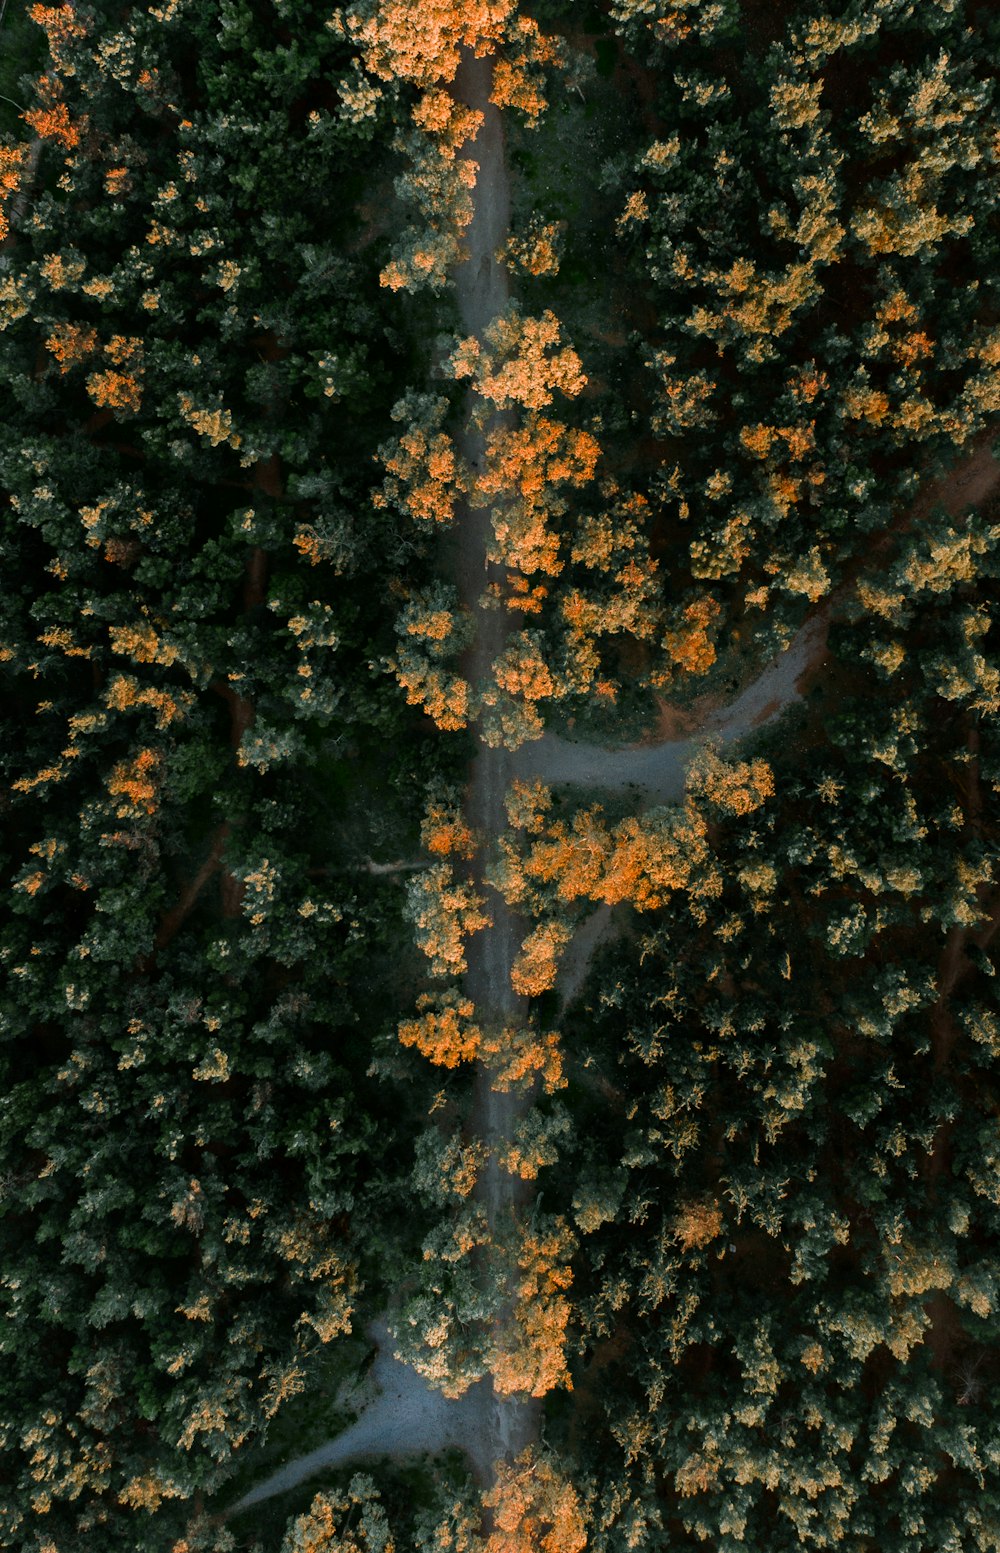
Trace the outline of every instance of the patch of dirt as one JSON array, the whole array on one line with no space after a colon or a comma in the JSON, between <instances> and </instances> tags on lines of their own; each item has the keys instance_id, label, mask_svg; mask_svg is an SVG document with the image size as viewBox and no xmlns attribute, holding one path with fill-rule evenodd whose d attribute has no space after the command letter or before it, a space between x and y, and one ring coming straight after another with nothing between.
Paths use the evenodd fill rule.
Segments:
<instances>
[{"instance_id":1,"label":"patch of dirt","mask_svg":"<svg viewBox=\"0 0 1000 1553\"><path fill-rule=\"evenodd\" d=\"M418 1372L394 1357L394 1343L384 1319L372 1322L367 1331L378 1349L364 1389L369 1393L356 1420L338 1435L277 1469L237 1501L220 1520L228 1519L293 1488L310 1477L351 1464L386 1459L404 1461L453 1449L464 1451L482 1481L489 1481L494 1460L495 1436L491 1388L484 1381L471 1388L460 1398L451 1400L430 1386Z\"/></svg>"},{"instance_id":2,"label":"patch of dirt","mask_svg":"<svg viewBox=\"0 0 1000 1553\"><path fill-rule=\"evenodd\" d=\"M766 723L777 713L781 710L782 704L779 699L775 698L766 703L764 707L752 717L750 727L756 728Z\"/></svg>"},{"instance_id":3,"label":"patch of dirt","mask_svg":"<svg viewBox=\"0 0 1000 1553\"><path fill-rule=\"evenodd\" d=\"M656 721L644 736L629 747L638 748L686 739L695 734L707 711L715 709L707 707L692 707L682 708L657 695L655 699L657 710Z\"/></svg>"},{"instance_id":4,"label":"patch of dirt","mask_svg":"<svg viewBox=\"0 0 1000 1553\"><path fill-rule=\"evenodd\" d=\"M1000 466L993 452L996 433L995 429L977 438L973 455L927 486L913 505L912 514L914 518L928 515L935 505L942 505L950 517L956 517L969 506L980 505L1000 488Z\"/></svg>"}]
</instances>

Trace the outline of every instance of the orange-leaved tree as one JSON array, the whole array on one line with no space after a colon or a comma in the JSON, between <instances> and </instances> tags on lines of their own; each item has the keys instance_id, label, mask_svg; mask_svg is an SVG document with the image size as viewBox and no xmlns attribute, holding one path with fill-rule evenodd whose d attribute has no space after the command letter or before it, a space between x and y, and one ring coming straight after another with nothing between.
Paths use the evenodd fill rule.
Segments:
<instances>
[{"instance_id":1,"label":"orange-leaved tree","mask_svg":"<svg viewBox=\"0 0 1000 1553\"><path fill-rule=\"evenodd\" d=\"M514 303L485 330L485 344L473 336L459 341L448 363L453 376L458 379L471 378L478 394L498 408L515 405L537 411L552 404L556 390L571 398L579 394L587 382L578 353L563 341L560 322L549 309L538 317L524 316Z\"/></svg>"},{"instance_id":2,"label":"orange-leaved tree","mask_svg":"<svg viewBox=\"0 0 1000 1553\"><path fill-rule=\"evenodd\" d=\"M552 524L566 512L565 488L584 488L594 477L601 450L596 438L585 429L569 427L549 416L530 411L517 426L502 426L489 429L483 468L471 487L476 504L491 507L494 536L493 557L514 572L530 576L539 572L551 576L558 575L565 563L560 554L561 537ZM511 598L512 607L524 608L522 597Z\"/></svg>"},{"instance_id":3,"label":"orange-leaved tree","mask_svg":"<svg viewBox=\"0 0 1000 1553\"><path fill-rule=\"evenodd\" d=\"M549 919L537 925L524 939L519 952L511 968L511 983L517 993L527 996L537 996L554 987L560 957L572 938L572 928L557 919Z\"/></svg>"},{"instance_id":4,"label":"orange-leaved tree","mask_svg":"<svg viewBox=\"0 0 1000 1553\"><path fill-rule=\"evenodd\" d=\"M529 1023L501 1028L485 1027L481 1034L478 1057L488 1070L491 1088L500 1093L516 1090L530 1090L539 1081L547 1094L566 1086L559 1033L555 1031L541 1032L534 1023Z\"/></svg>"},{"instance_id":5,"label":"orange-leaved tree","mask_svg":"<svg viewBox=\"0 0 1000 1553\"><path fill-rule=\"evenodd\" d=\"M514 0L389 0L378 4L355 5L342 21L353 40L360 46L365 67L383 82L405 81L423 89L455 79L462 49L467 47L479 56L495 52L517 7Z\"/></svg>"},{"instance_id":6,"label":"orange-leaved tree","mask_svg":"<svg viewBox=\"0 0 1000 1553\"><path fill-rule=\"evenodd\" d=\"M493 882L511 904L526 906L537 915L558 908L559 903L583 899L612 905L627 901L640 911L659 908L673 891L684 889L708 857L706 822L690 803L678 809L654 809L641 816L630 816L609 828L599 804L578 811L569 822L560 819L545 823L527 849L518 848L509 836L501 839L501 857L493 872Z\"/></svg>"},{"instance_id":7,"label":"orange-leaved tree","mask_svg":"<svg viewBox=\"0 0 1000 1553\"><path fill-rule=\"evenodd\" d=\"M472 831L468 825L454 796L446 793L434 792L428 798L421 827L421 843L428 851L439 856L457 855L469 860L474 855L475 841Z\"/></svg>"},{"instance_id":8,"label":"orange-leaved tree","mask_svg":"<svg viewBox=\"0 0 1000 1553\"><path fill-rule=\"evenodd\" d=\"M426 1546L435 1553L581 1553L587 1543L587 1512L575 1487L549 1451L529 1445L514 1460L504 1459L495 1463L493 1487L474 1496L474 1490L449 1495Z\"/></svg>"},{"instance_id":9,"label":"orange-leaved tree","mask_svg":"<svg viewBox=\"0 0 1000 1553\"><path fill-rule=\"evenodd\" d=\"M573 1277L570 1260L577 1243L566 1221L559 1216L542 1216L529 1225L514 1229L512 1242L502 1248L511 1261L509 1279L514 1292L514 1305L509 1319L503 1322L488 1348L488 1363L498 1393L526 1392L539 1398L558 1386L572 1389L565 1353L566 1330L571 1308L565 1291L571 1286Z\"/></svg>"},{"instance_id":10,"label":"orange-leaved tree","mask_svg":"<svg viewBox=\"0 0 1000 1553\"><path fill-rule=\"evenodd\" d=\"M524 741L541 736L543 724L535 709L536 703L554 695L557 686L547 663L542 639L537 632L523 631L510 638L503 652L493 663L494 684L482 691L482 737L492 746L503 744L509 749L517 749Z\"/></svg>"},{"instance_id":11,"label":"orange-leaved tree","mask_svg":"<svg viewBox=\"0 0 1000 1553\"><path fill-rule=\"evenodd\" d=\"M570 558L576 569L573 584L565 588L558 606L565 626L564 672L567 685L578 694L591 690L600 673L601 659L598 643L601 638L617 636L648 642L655 640L663 625L662 589L656 560L650 555L648 533L650 522L650 506L645 496L621 490L612 480L603 481L600 511L584 515L574 526Z\"/></svg>"},{"instance_id":12,"label":"orange-leaved tree","mask_svg":"<svg viewBox=\"0 0 1000 1553\"><path fill-rule=\"evenodd\" d=\"M452 437L442 428L448 412L448 402L444 397L410 391L392 409L392 419L405 425L402 434L379 448L378 457L386 471L382 487L372 495L375 507L390 506L418 523L447 524L454 518L457 499L467 487L467 478L457 454Z\"/></svg>"},{"instance_id":13,"label":"orange-leaved tree","mask_svg":"<svg viewBox=\"0 0 1000 1553\"><path fill-rule=\"evenodd\" d=\"M417 1016L401 1022L398 1033L401 1044L406 1047L415 1047L423 1056L436 1065L452 1069L461 1063L478 1060L483 1034L474 1020L475 1005L454 988L441 993L420 995L417 1002Z\"/></svg>"},{"instance_id":14,"label":"orange-leaved tree","mask_svg":"<svg viewBox=\"0 0 1000 1553\"><path fill-rule=\"evenodd\" d=\"M507 241L502 251L502 257L513 272L533 276L549 276L558 274L561 240L566 227L566 222L545 222L537 215L531 215L522 236L514 233Z\"/></svg>"},{"instance_id":15,"label":"orange-leaved tree","mask_svg":"<svg viewBox=\"0 0 1000 1553\"><path fill-rule=\"evenodd\" d=\"M774 794L774 778L770 765L763 759L726 761L716 749L707 748L693 761L688 773L687 790L693 799L707 799L711 806L725 814L739 816L753 812Z\"/></svg>"}]
</instances>

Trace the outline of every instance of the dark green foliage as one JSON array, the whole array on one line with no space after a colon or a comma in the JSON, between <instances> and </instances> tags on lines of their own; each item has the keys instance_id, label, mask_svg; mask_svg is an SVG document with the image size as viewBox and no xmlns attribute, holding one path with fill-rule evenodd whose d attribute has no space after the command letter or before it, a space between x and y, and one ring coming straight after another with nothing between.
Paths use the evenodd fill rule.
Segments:
<instances>
[{"instance_id":1,"label":"dark green foliage","mask_svg":"<svg viewBox=\"0 0 1000 1553\"><path fill-rule=\"evenodd\" d=\"M357 205L383 165L384 126L375 121L366 140L338 120L336 81L348 62L318 6L165 6L105 16L80 8L79 35L56 41L65 107L81 137L48 135L26 213L5 252L0 535L4 565L0 858L9 898L0 934L3 1331L0 1546L168 1547L188 1531L199 1547L198 1506L233 1477L233 1451L261 1437L285 1400L312 1383L322 1351L379 1307L409 1245L401 1192L410 1167L406 1117L369 1074L373 1035L392 1022L407 985L398 882L369 876L364 858L417 845L412 806L389 790L373 814L364 773L385 768L384 741L406 737L409 782L449 759L403 717L399 695L373 667L392 636L383 601L395 567L425 564L370 503L373 450L386 433L405 343L384 323L379 262Z\"/></svg>"}]
</instances>

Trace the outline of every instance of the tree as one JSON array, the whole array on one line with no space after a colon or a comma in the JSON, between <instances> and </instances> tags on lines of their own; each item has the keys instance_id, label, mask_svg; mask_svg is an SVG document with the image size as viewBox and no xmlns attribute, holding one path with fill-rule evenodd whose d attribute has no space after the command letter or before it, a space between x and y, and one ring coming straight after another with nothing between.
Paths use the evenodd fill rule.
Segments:
<instances>
[{"instance_id":1,"label":"tree","mask_svg":"<svg viewBox=\"0 0 1000 1553\"><path fill-rule=\"evenodd\" d=\"M492 1512L494 1528L485 1542L485 1553L535 1553L578 1553L586 1546L587 1536L583 1511L578 1494L566 1476L552 1459L540 1455L528 1448L513 1462L498 1463L497 1483L483 1495L483 1505Z\"/></svg>"},{"instance_id":2,"label":"tree","mask_svg":"<svg viewBox=\"0 0 1000 1553\"><path fill-rule=\"evenodd\" d=\"M565 1354L566 1330L571 1312L565 1290L572 1286L573 1274L568 1262L576 1241L564 1219L550 1217L548 1222L542 1221L516 1233L510 1250L514 1299L512 1316L489 1346L487 1357L496 1390L503 1395L523 1391L539 1398L559 1385L572 1389Z\"/></svg>"},{"instance_id":3,"label":"tree","mask_svg":"<svg viewBox=\"0 0 1000 1553\"><path fill-rule=\"evenodd\" d=\"M396 1545L374 1481L366 1475L354 1475L345 1494L317 1493L313 1499L309 1511L290 1522L281 1545L281 1553L393 1553Z\"/></svg>"}]
</instances>

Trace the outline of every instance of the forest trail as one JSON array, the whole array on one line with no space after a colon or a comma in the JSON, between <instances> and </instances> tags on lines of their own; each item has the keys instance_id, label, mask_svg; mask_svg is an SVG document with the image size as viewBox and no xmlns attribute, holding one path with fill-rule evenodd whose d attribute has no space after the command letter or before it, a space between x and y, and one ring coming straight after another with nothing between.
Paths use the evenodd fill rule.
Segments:
<instances>
[{"instance_id":1,"label":"forest trail","mask_svg":"<svg viewBox=\"0 0 1000 1553\"><path fill-rule=\"evenodd\" d=\"M509 272L496 256L510 235L510 193L502 112L492 102L493 58L478 58L465 50L453 87L455 98L484 115L477 137L462 150L478 163L473 219L466 233L466 258L454 271L456 301L463 330L481 341L490 324L509 307ZM504 800L515 772L512 755L487 743L480 723L472 725L479 745L470 767L464 815L479 843L473 876L493 925L470 938L466 950L467 968L464 984L482 1026L503 1028L526 1023L529 1002L514 991L510 972L527 928L485 879L483 870L497 839L508 828ZM493 533L490 509L463 503L458 512L458 582L461 601L473 623L475 633L461 669L473 689L493 682L493 667L519 617L507 609L484 607L482 594L489 583L504 584L505 570L488 559ZM531 1091L497 1092L484 1065L476 1065L469 1131L488 1145L489 1154L473 1192L485 1211L491 1236L528 1201L530 1185L500 1167L498 1156L532 1106ZM495 1463L515 1455L538 1438L541 1405L535 1399L500 1394L489 1378L475 1388L480 1425L470 1433L466 1449L480 1483L492 1484ZM458 444L461 456L473 471L482 468L488 431L514 422L513 411L498 412L470 388ZM510 1301L505 1301L497 1321L510 1320Z\"/></svg>"},{"instance_id":2,"label":"forest trail","mask_svg":"<svg viewBox=\"0 0 1000 1553\"><path fill-rule=\"evenodd\" d=\"M381 1457L401 1460L457 1447L465 1452L480 1483L492 1484L496 1462L515 1455L538 1438L541 1405L533 1399L498 1394L488 1376L453 1401L429 1385L417 1371L393 1357L394 1343L385 1321L376 1321L367 1330L378 1348L371 1374L376 1392L354 1423L331 1440L284 1465L250 1490L227 1514L234 1515L290 1489L323 1470ZM511 302L508 271L495 257L509 236L510 198L501 112L490 102L494 61L464 52L451 90L457 99L484 115L479 132L459 153L478 163L473 219L465 234L466 257L454 270L456 303L463 332L478 339ZM514 993L510 972L526 929L482 876L488 852L506 826L504 799L513 776L512 757L505 749L491 747L473 727L479 738L465 797L465 817L481 845L472 869L474 881L484 898L493 925L468 941L465 989L475 1003L480 1022L505 1027L527 1019L527 1000ZM487 559L493 535L490 510L463 502L457 509L455 559L459 595L473 622L475 635L462 661L462 672L473 688L491 682L493 665L518 617L506 610L482 606L486 585L504 581L504 571ZM532 1094L494 1091L488 1071L476 1069L469 1132L492 1146L475 1190L492 1230L526 1200L528 1184L500 1169L497 1155L531 1105ZM495 411L470 388L456 441L461 458L475 471L482 469L488 432L515 421L512 411Z\"/></svg>"},{"instance_id":3,"label":"forest trail","mask_svg":"<svg viewBox=\"0 0 1000 1553\"><path fill-rule=\"evenodd\" d=\"M799 681L814 664L825 640L826 618L822 612L806 622L792 641L730 705L708 714L696 734L653 744L613 748L570 740L551 732L520 748L513 758L514 774L526 780L539 779L548 784L569 783L616 791L634 790L650 802L675 803L683 798L687 768L698 749L712 738L725 745L776 719L800 696Z\"/></svg>"}]
</instances>

